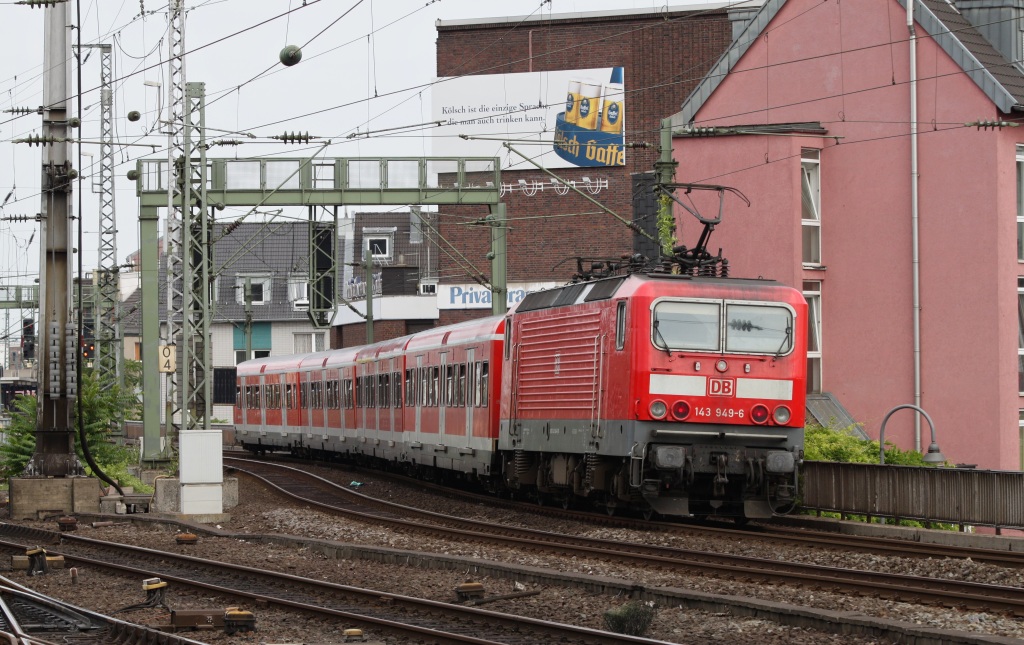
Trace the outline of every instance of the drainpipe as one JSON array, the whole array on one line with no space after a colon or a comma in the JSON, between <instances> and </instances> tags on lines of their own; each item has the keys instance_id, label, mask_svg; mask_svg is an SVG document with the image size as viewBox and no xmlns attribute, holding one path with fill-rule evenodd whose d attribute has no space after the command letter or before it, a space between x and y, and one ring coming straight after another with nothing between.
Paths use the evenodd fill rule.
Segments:
<instances>
[{"instance_id":1,"label":"drainpipe","mask_svg":"<svg viewBox=\"0 0 1024 645\"><path fill-rule=\"evenodd\" d=\"M913 302L914 382L914 403L919 409L921 405L921 362L920 285L919 227L919 213L918 190L919 179L918 166L918 130L917 126L918 116L916 92L917 79L916 66L916 33L913 11L915 0L907 0L907 25L909 33L909 51L910 125L911 167L912 249ZM914 434L916 451L921 452L921 424L920 415L915 415L915 423Z\"/></svg>"}]
</instances>

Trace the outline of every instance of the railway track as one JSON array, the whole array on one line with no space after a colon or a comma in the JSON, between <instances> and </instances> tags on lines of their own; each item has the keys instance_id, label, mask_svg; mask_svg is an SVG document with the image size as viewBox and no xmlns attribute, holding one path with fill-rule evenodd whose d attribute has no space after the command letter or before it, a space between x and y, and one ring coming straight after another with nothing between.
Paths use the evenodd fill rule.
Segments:
<instances>
[{"instance_id":1,"label":"railway track","mask_svg":"<svg viewBox=\"0 0 1024 645\"><path fill-rule=\"evenodd\" d=\"M8 579L0 577L0 642L10 645L64 645L71 643L78 645L202 645L201 642L122 621L63 603L32 591Z\"/></svg>"},{"instance_id":2,"label":"railway track","mask_svg":"<svg viewBox=\"0 0 1024 645\"><path fill-rule=\"evenodd\" d=\"M778 526L751 525L736 527L730 523L714 524L680 521L654 521L626 516L617 516L499 498L483 494L470 492L401 475L373 470L372 474L376 477L406 484L470 503L486 504L491 507L520 511L560 519L641 531L683 535L702 534L744 539L758 539L788 545L798 544L816 548L844 551L852 550L880 555L913 558L939 558L970 559L974 561L1009 568L1024 568L1024 552L1011 551L910 541L906 539L844 534ZM287 463L311 463L295 459L274 456L273 460ZM224 459L240 459L236 453L227 452Z\"/></svg>"},{"instance_id":3,"label":"railway track","mask_svg":"<svg viewBox=\"0 0 1024 645\"><path fill-rule=\"evenodd\" d=\"M376 628L407 638L432 642L484 645L524 645L542 642L588 645L610 645L620 643L634 643L638 645L666 645L664 641L636 637L452 604L326 582L244 566L180 555L175 553L101 541L67 534L0 523L0 547L14 553L43 543L50 554L63 556L66 562L104 568L143 578L157 577L162 580L321 615L326 619Z\"/></svg>"},{"instance_id":4,"label":"railway track","mask_svg":"<svg viewBox=\"0 0 1024 645\"><path fill-rule=\"evenodd\" d=\"M977 610L996 611L1024 617L1024 590L1019 588L942 579L848 569L741 556L567 535L448 516L370 497L300 469L273 463L225 457L225 464L240 472L256 478L286 495L329 512L338 513L364 522L423 533L443 538L492 543L571 556L596 558L658 568L674 568L689 574L698 573L754 581L792 584L845 593Z\"/></svg>"}]
</instances>

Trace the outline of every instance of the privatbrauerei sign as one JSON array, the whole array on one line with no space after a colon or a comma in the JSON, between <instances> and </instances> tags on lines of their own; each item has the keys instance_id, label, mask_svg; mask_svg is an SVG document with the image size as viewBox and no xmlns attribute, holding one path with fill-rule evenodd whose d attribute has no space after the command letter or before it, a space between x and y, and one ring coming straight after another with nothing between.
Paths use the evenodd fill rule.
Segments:
<instances>
[{"instance_id":1,"label":"privatbrauerei sign","mask_svg":"<svg viewBox=\"0 0 1024 645\"><path fill-rule=\"evenodd\" d=\"M503 169L521 170L533 166L501 147L505 140L546 168L621 166L625 164L625 99L622 67L603 68L440 78L432 90L433 119L444 124L432 133L434 156L466 157L470 156L501 157Z\"/></svg>"},{"instance_id":2,"label":"privatbrauerei sign","mask_svg":"<svg viewBox=\"0 0 1024 645\"><path fill-rule=\"evenodd\" d=\"M437 284L437 299L438 309L490 309L492 305L492 292L479 284L471 283L467 284ZM549 282L531 282L529 283L510 283L507 288L507 305L511 307L523 299L527 293L538 290L557 287L561 283Z\"/></svg>"}]
</instances>

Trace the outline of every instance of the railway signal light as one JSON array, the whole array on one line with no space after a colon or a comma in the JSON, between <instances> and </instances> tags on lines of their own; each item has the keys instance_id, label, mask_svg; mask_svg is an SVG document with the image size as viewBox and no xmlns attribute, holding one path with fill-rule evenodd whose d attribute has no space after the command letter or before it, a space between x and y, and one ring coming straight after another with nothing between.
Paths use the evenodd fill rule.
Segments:
<instances>
[{"instance_id":1,"label":"railway signal light","mask_svg":"<svg viewBox=\"0 0 1024 645\"><path fill-rule=\"evenodd\" d=\"M30 360L34 359L35 335L34 318L24 318L22 329L22 356L23 360Z\"/></svg>"}]
</instances>

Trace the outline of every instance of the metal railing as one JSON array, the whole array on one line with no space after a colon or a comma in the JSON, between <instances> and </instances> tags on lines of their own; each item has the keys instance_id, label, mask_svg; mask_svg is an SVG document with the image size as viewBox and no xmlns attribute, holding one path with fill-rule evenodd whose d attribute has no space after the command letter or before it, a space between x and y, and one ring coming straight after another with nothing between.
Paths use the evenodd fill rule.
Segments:
<instances>
[{"instance_id":1,"label":"metal railing","mask_svg":"<svg viewBox=\"0 0 1024 645\"><path fill-rule=\"evenodd\" d=\"M801 505L804 510L838 512L847 515L857 515L983 526L992 526L997 528L1024 527L1024 472L979 470L970 468L944 468L807 461L803 465L803 497Z\"/></svg>"}]
</instances>

